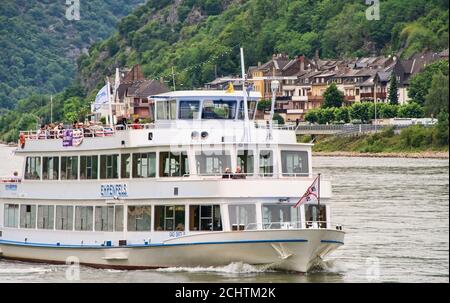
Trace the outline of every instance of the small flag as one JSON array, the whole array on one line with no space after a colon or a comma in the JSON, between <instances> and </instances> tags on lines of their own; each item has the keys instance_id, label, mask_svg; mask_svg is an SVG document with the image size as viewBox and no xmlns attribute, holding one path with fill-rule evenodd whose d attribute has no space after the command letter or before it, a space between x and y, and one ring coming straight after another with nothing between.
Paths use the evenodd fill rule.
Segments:
<instances>
[{"instance_id":1,"label":"small flag","mask_svg":"<svg viewBox=\"0 0 450 303\"><path fill-rule=\"evenodd\" d=\"M98 93L96 96L95 102L92 104L91 108L93 112L97 112L102 106L102 105L107 103L109 102L108 97L107 88L108 90L108 85L105 85Z\"/></svg>"},{"instance_id":2,"label":"small flag","mask_svg":"<svg viewBox=\"0 0 450 303\"><path fill-rule=\"evenodd\" d=\"M225 92L230 93L234 93L234 87L232 83L233 82L230 82L227 88L227 91Z\"/></svg>"},{"instance_id":3,"label":"small flag","mask_svg":"<svg viewBox=\"0 0 450 303\"><path fill-rule=\"evenodd\" d=\"M307 202L311 201L312 198L315 198L318 202L319 200L319 190L320 174L313 182L306 192L295 205L294 208L295 208L304 203Z\"/></svg>"}]
</instances>

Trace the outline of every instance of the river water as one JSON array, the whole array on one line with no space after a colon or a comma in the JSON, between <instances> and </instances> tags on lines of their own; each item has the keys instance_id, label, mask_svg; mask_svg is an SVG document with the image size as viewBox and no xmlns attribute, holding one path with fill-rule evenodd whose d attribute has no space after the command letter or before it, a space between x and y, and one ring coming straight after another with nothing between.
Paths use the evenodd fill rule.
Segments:
<instances>
[{"instance_id":1,"label":"river water","mask_svg":"<svg viewBox=\"0 0 450 303\"><path fill-rule=\"evenodd\" d=\"M82 282L284 282L449 282L449 160L425 159L314 157L314 170L333 179L333 197L331 203L334 222L343 224L346 234L345 244L332 254L324 263L322 268L307 274L284 273L261 269L247 264L234 263L224 267L200 268L173 268L157 270L131 271L101 270L82 267L79 276ZM0 260L0 282L67 282L66 274L69 270L68 266L33 264ZM0 147L0 176L8 176L15 170L20 170L22 164L14 160L11 154L12 148Z\"/></svg>"}]
</instances>

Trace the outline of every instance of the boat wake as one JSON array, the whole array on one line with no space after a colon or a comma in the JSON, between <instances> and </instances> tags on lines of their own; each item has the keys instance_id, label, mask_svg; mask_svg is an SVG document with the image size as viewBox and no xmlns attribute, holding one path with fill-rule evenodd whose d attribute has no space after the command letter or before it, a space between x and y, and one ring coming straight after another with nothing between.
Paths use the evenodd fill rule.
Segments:
<instances>
[{"instance_id":1,"label":"boat wake","mask_svg":"<svg viewBox=\"0 0 450 303\"><path fill-rule=\"evenodd\" d=\"M55 270L51 268L45 269L47 268L37 268L31 267L33 268L0 268L0 275L12 275L10 274L19 275L38 274L43 274L51 272L54 272Z\"/></svg>"},{"instance_id":2,"label":"boat wake","mask_svg":"<svg viewBox=\"0 0 450 303\"><path fill-rule=\"evenodd\" d=\"M174 273L178 272L199 273L212 273L235 274L249 274L262 273L273 272L275 271L269 267L271 266L263 265L252 265L240 262L233 262L228 265L220 267L216 267L212 266L208 267L174 267L157 269L158 272L165 272Z\"/></svg>"}]
</instances>

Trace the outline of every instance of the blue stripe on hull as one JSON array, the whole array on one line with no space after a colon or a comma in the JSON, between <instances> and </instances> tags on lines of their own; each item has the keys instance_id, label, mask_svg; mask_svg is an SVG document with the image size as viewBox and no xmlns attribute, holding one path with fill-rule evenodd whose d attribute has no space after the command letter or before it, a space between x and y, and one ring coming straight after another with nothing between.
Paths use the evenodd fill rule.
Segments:
<instances>
[{"instance_id":1,"label":"blue stripe on hull","mask_svg":"<svg viewBox=\"0 0 450 303\"><path fill-rule=\"evenodd\" d=\"M234 244L245 244L268 243L296 243L309 242L305 239L281 239L279 240L254 240L232 241L208 242L179 243L169 244L159 243L143 245L143 244L120 246L113 246L91 245L61 245L40 243L24 242L0 240L0 244L9 245L23 246L30 247L40 247L63 248L90 249L102 249L125 248L133 248L156 247L186 246L195 245L211 245Z\"/></svg>"}]
</instances>

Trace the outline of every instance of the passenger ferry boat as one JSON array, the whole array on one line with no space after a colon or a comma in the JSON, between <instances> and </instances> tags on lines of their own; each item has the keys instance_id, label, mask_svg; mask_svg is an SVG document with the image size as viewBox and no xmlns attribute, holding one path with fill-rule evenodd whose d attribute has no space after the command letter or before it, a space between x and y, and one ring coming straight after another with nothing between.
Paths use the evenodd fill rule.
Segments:
<instances>
[{"instance_id":1,"label":"passenger ferry boat","mask_svg":"<svg viewBox=\"0 0 450 303\"><path fill-rule=\"evenodd\" d=\"M316 177L312 170L311 144L298 144L293 127L272 126L255 121L256 107L261 95L255 92L197 91L177 91L151 97L156 121L150 124L123 125L110 128L65 130L51 135L34 132L24 132L15 154L24 158L23 175L18 179L5 178L0 184L0 254L7 259L63 264L75 257L81 264L101 268L134 269L169 267L219 266L240 262L305 273L344 242L342 226L333 224L328 200L331 196L330 180L322 179L320 187L320 202L312 200L298 207L294 206Z\"/></svg>"}]
</instances>

